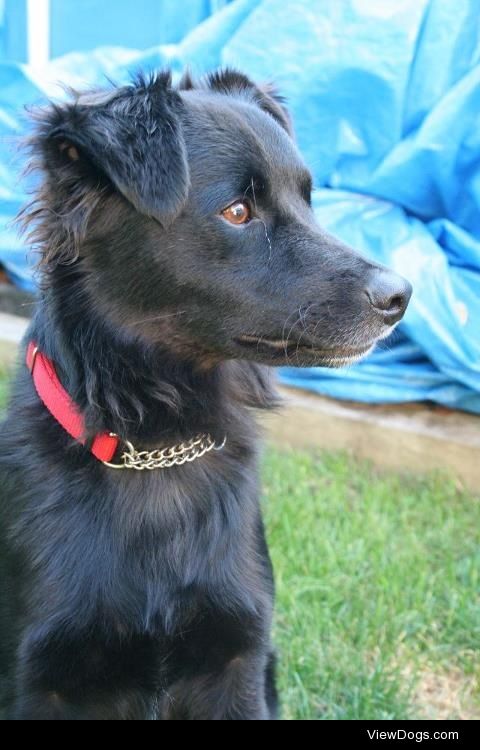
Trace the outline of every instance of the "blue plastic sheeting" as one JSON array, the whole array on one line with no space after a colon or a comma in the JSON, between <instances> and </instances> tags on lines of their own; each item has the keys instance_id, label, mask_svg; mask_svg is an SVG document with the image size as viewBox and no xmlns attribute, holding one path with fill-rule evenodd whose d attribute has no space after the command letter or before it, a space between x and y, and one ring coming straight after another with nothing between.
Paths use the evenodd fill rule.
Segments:
<instances>
[{"instance_id":1,"label":"blue plastic sheeting","mask_svg":"<svg viewBox=\"0 0 480 750\"><path fill-rule=\"evenodd\" d=\"M132 70L170 65L177 72L187 63L196 73L224 64L239 66L257 80L275 80L289 101L301 149L318 185L314 204L320 223L375 260L395 268L414 282L415 294L403 325L382 350L346 372L319 369L283 371L284 382L341 398L369 401L394 402L423 399L480 413L480 100L480 25L478 0L322 0L236 0L190 33L180 44L154 47L144 52L102 48L87 56L75 54L56 60L40 76L15 66L0 66L0 134L10 136L25 130L18 114L19 106L54 91L51 81L60 80L78 85L100 81L105 73L119 81L126 80ZM11 216L21 199L10 157L3 146L0 150L0 196L3 200L0 221ZM23 253L14 237L0 227L0 258L25 283Z\"/></svg>"},{"instance_id":2,"label":"blue plastic sheeting","mask_svg":"<svg viewBox=\"0 0 480 750\"><path fill-rule=\"evenodd\" d=\"M229 2L229 0L188 0L183 2L178 0L138 0L134 3L130 0L60 0L50 0L51 18L51 57L57 57L74 50L79 51L91 50L101 45L112 45L137 48L142 48L167 43L178 43L193 28Z\"/></svg>"},{"instance_id":3,"label":"blue plastic sheeting","mask_svg":"<svg viewBox=\"0 0 480 750\"><path fill-rule=\"evenodd\" d=\"M26 12L26 0L0 0L0 60L12 60L25 62L27 58Z\"/></svg>"}]
</instances>

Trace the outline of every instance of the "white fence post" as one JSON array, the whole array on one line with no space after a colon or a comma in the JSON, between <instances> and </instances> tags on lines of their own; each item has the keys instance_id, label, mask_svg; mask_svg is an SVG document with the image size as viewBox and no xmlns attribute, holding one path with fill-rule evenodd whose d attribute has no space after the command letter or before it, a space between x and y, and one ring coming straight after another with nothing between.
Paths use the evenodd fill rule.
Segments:
<instances>
[{"instance_id":1,"label":"white fence post","mask_svg":"<svg viewBox=\"0 0 480 750\"><path fill-rule=\"evenodd\" d=\"M34 67L40 67L46 64L50 58L50 0L27 0L27 29L28 51L28 64Z\"/></svg>"}]
</instances>

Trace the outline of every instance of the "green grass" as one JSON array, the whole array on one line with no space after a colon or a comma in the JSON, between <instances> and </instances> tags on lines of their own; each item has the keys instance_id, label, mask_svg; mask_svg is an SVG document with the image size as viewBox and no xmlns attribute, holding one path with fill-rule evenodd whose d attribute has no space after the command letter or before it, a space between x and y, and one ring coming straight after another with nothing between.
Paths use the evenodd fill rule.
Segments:
<instances>
[{"instance_id":1,"label":"green grass","mask_svg":"<svg viewBox=\"0 0 480 750\"><path fill-rule=\"evenodd\" d=\"M264 462L264 504L278 590L275 638L279 652L283 714L286 719L331 719L480 718L480 499L458 491L453 483L440 477L419 480L391 474L376 474L368 464L354 462L344 455L316 455L268 450ZM6 404L7 380L4 367L0 372L0 409Z\"/></svg>"},{"instance_id":2,"label":"green grass","mask_svg":"<svg viewBox=\"0 0 480 750\"><path fill-rule=\"evenodd\" d=\"M6 406L9 390L9 381L11 373L15 367L17 356L17 347L10 343L0 340L0 411Z\"/></svg>"},{"instance_id":3,"label":"green grass","mask_svg":"<svg viewBox=\"0 0 480 750\"><path fill-rule=\"evenodd\" d=\"M268 530L278 588L276 635L281 664L280 673L285 718L351 720L480 717L480 500L458 491L453 483L440 477L417 480L392 474L378 475L366 463L357 463L343 455L316 456L303 453L281 452L270 449L264 460L264 491Z\"/></svg>"},{"instance_id":4,"label":"green grass","mask_svg":"<svg viewBox=\"0 0 480 750\"><path fill-rule=\"evenodd\" d=\"M5 407L8 395L8 387L7 368L0 363L0 410Z\"/></svg>"}]
</instances>

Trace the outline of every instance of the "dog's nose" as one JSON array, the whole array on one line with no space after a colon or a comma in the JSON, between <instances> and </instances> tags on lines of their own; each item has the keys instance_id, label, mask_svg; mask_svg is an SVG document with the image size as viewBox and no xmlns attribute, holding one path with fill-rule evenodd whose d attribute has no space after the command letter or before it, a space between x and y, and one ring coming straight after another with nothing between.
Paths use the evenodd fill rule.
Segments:
<instances>
[{"instance_id":1,"label":"dog's nose","mask_svg":"<svg viewBox=\"0 0 480 750\"><path fill-rule=\"evenodd\" d=\"M380 268L374 270L370 278L369 283L365 291L371 305L377 312L381 314L386 324L392 326L403 318L409 303L412 293L412 287L407 280L393 272Z\"/></svg>"}]
</instances>

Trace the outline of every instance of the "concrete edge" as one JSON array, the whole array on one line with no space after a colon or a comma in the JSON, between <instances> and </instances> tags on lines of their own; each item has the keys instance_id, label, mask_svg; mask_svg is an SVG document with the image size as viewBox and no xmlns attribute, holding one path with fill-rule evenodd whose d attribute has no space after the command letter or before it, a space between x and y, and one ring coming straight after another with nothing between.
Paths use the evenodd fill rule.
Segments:
<instances>
[{"instance_id":1,"label":"concrete edge","mask_svg":"<svg viewBox=\"0 0 480 750\"><path fill-rule=\"evenodd\" d=\"M417 405L394 407L368 407L358 404L348 404L290 389L281 388L285 406L277 413L266 415L263 420L268 440L277 445L298 449L345 450L358 458L370 460L376 467L407 473L424 474L432 472L441 472L452 477L459 486L480 495L480 417Z\"/></svg>"}]
</instances>

